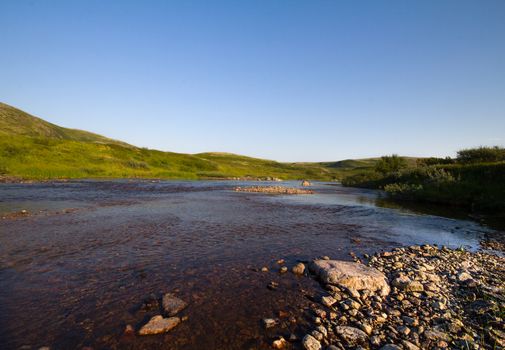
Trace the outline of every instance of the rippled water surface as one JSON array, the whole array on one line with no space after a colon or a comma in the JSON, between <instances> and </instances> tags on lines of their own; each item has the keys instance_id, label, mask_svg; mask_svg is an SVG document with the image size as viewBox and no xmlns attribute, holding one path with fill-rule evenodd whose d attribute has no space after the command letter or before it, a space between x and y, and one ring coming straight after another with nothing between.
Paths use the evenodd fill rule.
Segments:
<instances>
[{"instance_id":1,"label":"rippled water surface","mask_svg":"<svg viewBox=\"0 0 505 350\"><path fill-rule=\"evenodd\" d=\"M322 255L350 260L349 251L360 255L400 245L431 243L476 249L481 236L490 229L470 221L420 214L397 206L392 208L373 191L346 188L321 183L314 185L315 195L283 196L233 192L234 186L257 183L222 182L76 181L65 183L18 184L0 184L0 291L0 349L34 348L49 346L53 349L71 349L89 346L100 349L267 349L275 335L302 335L312 294L319 292L317 284L309 278L278 273L277 259L285 259L287 266ZM141 302L153 293L158 296L172 291L190 304L182 313L189 319L165 335L139 337L123 335L123 330L128 323L137 329L157 312L140 310ZM279 317L281 310L283 323L274 331L264 331L260 321L266 317ZM273 291L265 288L271 280L279 283L279 288ZM269 266L270 272L257 272L263 266ZM30 215L13 215L25 209ZM299 183L285 183L290 187Z\"/></svg>"}]
</instances>

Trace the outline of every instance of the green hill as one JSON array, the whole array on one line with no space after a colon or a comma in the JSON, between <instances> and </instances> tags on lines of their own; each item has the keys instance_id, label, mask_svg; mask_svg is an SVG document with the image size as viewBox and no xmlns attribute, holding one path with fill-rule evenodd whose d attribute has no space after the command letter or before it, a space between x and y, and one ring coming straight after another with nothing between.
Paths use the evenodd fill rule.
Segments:
<instances>
[{"instance_id":1,"label":"green hill","mask_svg":"<svg viewBox=\"0 0 505 350\"><path fill-rule=\"evenodd\" d=\"M179 179L227 178L232 177L298 179L330 180L339 179L362 163L369 165L373 160L354 161L356 165L350 164L345 167L333 166L338 163L283 163L226 153L204 153L192 155L152 150L137 147L99 135L84 131L60 127L8 105L0 103L0 176L30 179L87 178L122 178L129 177Z\"/></svg>"},{"instance_id":2,"label":"green hill","mask_svg":"<svg viewBox=\"0 0 505 350\"><path fill-rule=\"evenodd\" d=\"M66 128L55 125L37 117L31 115L16 108L0 102L0 135L37 137L42 138L46 137L51 138L66 140L101 143L110 143L128 146L126 143L110 139L100 135L80 130Z\"/></svg>"}]
</instances>

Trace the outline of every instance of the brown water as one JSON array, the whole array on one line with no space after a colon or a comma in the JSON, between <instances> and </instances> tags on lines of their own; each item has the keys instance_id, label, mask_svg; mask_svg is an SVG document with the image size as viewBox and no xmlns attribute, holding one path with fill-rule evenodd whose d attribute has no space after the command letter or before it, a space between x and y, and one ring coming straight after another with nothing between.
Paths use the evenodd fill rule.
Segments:
<instances>
[{"instance_id":1,"label":"brown water","mask_svg":"<svg viewBox=\"0 0 505 350\"><path fill-rule=\"evenodd\" d=\"M433 243L477 249L480 236L491 229L470 221L419 214L399 207L383 208L387 203L376 192L318 184L313 187L317 194L301 196L278 196L232 192L233 186L257 183L219 182L78 181L67 183L17 184L0 184L0 227L0 349L51 347L55 349L72 349L90 346L96 349L268 349L274 336L303 335L312 297L320 292L319 286L309 278L278 273L277 259L285 259L287 266L322 255L350 260L349 251L358 255L405 244ZM156 336L123 336L124 325L131 324L137 329L156 313L140 310L141 302L153 293L159 296L166 292L174 292L190 304L181 314L190 318L167 334ZM279 311L285 312L281 326L267 332L261 326L261 318L279 316ZM270 281L279 282L279 288L273 291L266 288ZM30 216L9 215L22 209L29 210ZM270 273L256 272L263 266L270 266Z\"/></svg>"}]
</instances>

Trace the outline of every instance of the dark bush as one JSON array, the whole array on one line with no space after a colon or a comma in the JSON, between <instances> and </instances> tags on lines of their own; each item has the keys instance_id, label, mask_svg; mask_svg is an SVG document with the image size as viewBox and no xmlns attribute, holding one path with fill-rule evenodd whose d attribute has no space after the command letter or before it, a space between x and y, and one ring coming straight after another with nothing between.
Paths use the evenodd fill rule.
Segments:
<instances>
[{"instance_id":1,"label":"dark bush","mask_svg":"<svg viewBox=\"0 0 505 350\"><path fill-rule=\"evenodd\" d=\"M457 155L457 160L462 163L481 163L494 162L505 161L505 148L496 146L494 147L482 147L470 149L460 150Z\"/></svg>"},{"instance_id":2,"label":"dark bush","mask_svg":"<svg viewBox=\"0 0 505 350\"><path fill-rule=\"evenodd\" d=\"M392 172L396 172L407 167L407 163L405 159L394 154L390 156L384 156L376 163L375 167L375 171L384 175Z\"/></svg>"}]
</instances>

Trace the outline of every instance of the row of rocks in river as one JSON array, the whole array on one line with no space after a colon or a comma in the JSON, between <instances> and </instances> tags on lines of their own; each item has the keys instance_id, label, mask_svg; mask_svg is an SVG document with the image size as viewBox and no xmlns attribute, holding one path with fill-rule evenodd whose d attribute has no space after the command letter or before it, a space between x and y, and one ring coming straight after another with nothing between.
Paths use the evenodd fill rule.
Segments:
<instances>
[{"instance_id":1,"label":"row of rocks in river","mask_svg":"<svg viewBox=\"0 0 505 350\"><path fill-rule=\"evenodd\" d=\"M365 349L379 349L386 350L405 349L409 350L428 349L500 349L505 346L505 333L503 316L505 309L505 258L483 252L475 253L426 245L402 248L368 257L366 264L358 260L351 262L323 259L313 261L309 267L313 277L318 279L326 291L319 299L317 306L313 308L312 327L302 339L302 345L306 350ZM274 348L288 348L288 342L281 337L272 344Z\"/></svg>"},{"instance_id":2,"label":"row of rocks in river","mask_svg":"<svg viewBox=\"0 0 505 350\"><path fill-rule=\"evenodd\" d=\"M312 194L315 192L311 190L300 189L296 188L290 188L282 186L260 186L240 187L240 186L235 188L235 192L256 192L274 194Z\"/></svg>"}]
</instances>

